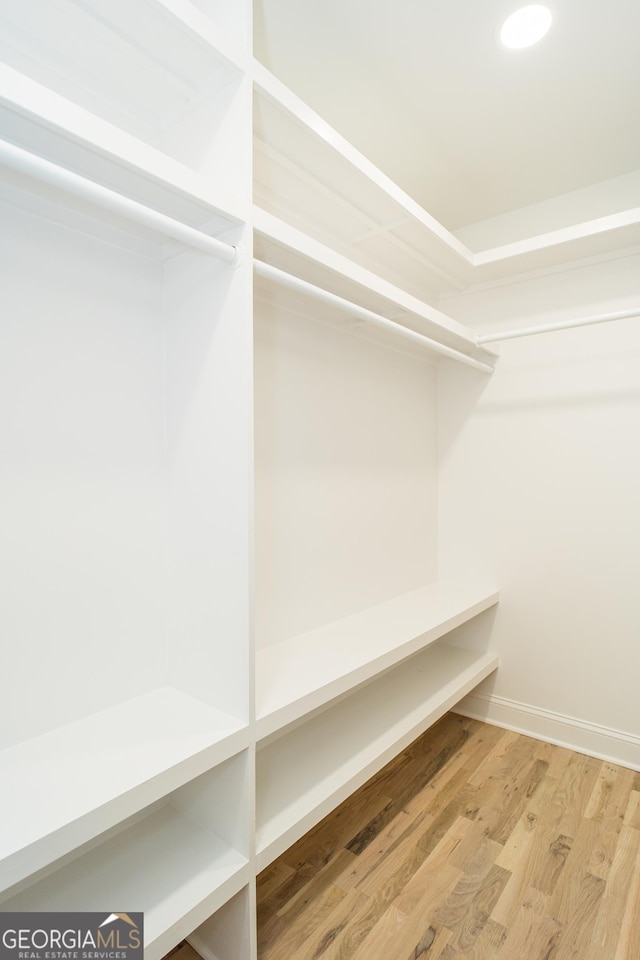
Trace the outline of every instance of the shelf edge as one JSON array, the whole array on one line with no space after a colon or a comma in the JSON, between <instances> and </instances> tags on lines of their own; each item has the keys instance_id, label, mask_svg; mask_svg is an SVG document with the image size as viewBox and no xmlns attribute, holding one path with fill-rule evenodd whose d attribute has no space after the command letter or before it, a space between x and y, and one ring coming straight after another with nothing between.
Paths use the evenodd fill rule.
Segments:
<instances>
[{"instance_id":1,"label":"shelf edge","mask_svg":"<svg viewBox=\"0 0 640 960\"><path fill-rule=\"evenodd\" d=\"M306 234L277 217L254 205L253 212L254 231L270 241L375 295L389 304L407 312L419 321L428 324L428 329L420 332L435 337L443 333L449 335L442 340L443 345L465 352L472 359L486 360L490 363L496 359L496 353L477 343L475 336L465 325L400 288ZM388 318L401 325L402 319Z\"/></svg>"},{"instance_id":2,"label":"shelf edge","mask_svg":"<svg viewBox=\"0 0 640 960\"><path fill-rule=\"evenodd\" d=\"M197 776L222 763L248 747L250 742L250 726L238 723L238 727L196 751L181 758L164 769L158 770L146 779L132 784L122 792L104 799L96 805L66 820L61 814L56 822L45 825L39 833L34 832L31 840L7 851L0 861L0 891L5 891L140 811ZM16 746L12 751L20 751ZM49 783L50 790L55 788Z\"/></svg>"},{"instance_id":3,"label":"shelf edge","mask_svg":"<svg viewBox=\"0 0 640 960\"><path fill-rule=\"evenodd\" d=\"M471 619L495 605L499 602L499 591L492 591L484 597L443 621L401 643L396 647L340 675L318 687L265 713L256 712L256 738L258 742L269 737L334 700L351 692L412 656Z\"/></svg>"}]
</instances>

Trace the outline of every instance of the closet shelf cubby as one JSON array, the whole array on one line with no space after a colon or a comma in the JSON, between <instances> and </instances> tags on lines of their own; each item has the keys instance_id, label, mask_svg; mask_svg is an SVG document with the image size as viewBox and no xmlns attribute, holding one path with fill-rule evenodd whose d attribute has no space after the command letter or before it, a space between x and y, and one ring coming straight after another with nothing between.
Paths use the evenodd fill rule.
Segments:
<instances>
[{"instance_id":1,"label":"closet shelf cubby","mask_svg":"<svg viewBox=\"0 0 640 960\"><path fill-rule=\"evenodd\" d=\"M225 788L224 778L242 779L246 756L238 755L221 767L198 778L79 850L55 866L55 871L44 871L27 887L3 900L0 908L5 911L102 912L107 904L131 904L144 913L144 946L146 959L157 960L249 883L249 861L247 855L238 849L238 837L229 832L231 804L219 798ZM234 798L233 807L237 818L238 803Z\"/></svg>"},{"instance_id":2,"label":"closet shelf cubby","mask_svg":"<svg viewBox=\"0 0 640 960\"><path fill-rule=\"evenodd\" d=\"M2 822L13 826L1 835L0 866L0 890L10 887L217 764L221 763L248 745L248 730L239 720L169 687L144 695L0 751L0 780L12 788L3 791L0 806Z\"/></svg>"},{"instance_id":3,"label":"closet shelf cubby","mask_svg":"<svg viewBox=\"0 0 640 960\"><path fill-rule=\"evenodd\" d=\"M257 869L264 868L432 724L476 685L497 668L498 660L494 653L478 653L440 643L435 643L344 699L259 749L257 755Z\"/></svg>"},{"instance_id":4,"label":"closet shelf cubby","mask_svg":"<svg viewBox=\"0 0 640 960\"><path fill-rule=\"evenodd\" d=\"M405 594L304 634L263 647L256 652L256 723L258 739L266 737L335 698L345 694L437 640L447 633L498 602L498 593L480 586L437 583Z\"/></svg>"}]
</instances>

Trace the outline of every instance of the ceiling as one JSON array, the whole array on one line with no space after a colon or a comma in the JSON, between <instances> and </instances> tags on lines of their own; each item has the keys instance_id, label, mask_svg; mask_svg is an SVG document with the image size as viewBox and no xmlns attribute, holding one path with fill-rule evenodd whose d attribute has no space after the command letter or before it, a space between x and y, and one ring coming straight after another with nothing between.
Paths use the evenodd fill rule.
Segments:
<instances>
[{"instance_id":1,"label":"ceiling","mask_svg":"<svg viewBox=\"0 0 640 960\"><path fill-rule=\"evenodd\" d=\"M618 195L621 206L640 206L640 175L627 176L640 168L640 3L636 0L546 0L555 18L549 33L538 45L517 52L502 48L497 37L504 18L524 3L511 0L254 0L255 54L261 62L449 229L465 234L461 228L618 177L611 185L598 186L596 193Z\"/></svg>"}]
</instances>

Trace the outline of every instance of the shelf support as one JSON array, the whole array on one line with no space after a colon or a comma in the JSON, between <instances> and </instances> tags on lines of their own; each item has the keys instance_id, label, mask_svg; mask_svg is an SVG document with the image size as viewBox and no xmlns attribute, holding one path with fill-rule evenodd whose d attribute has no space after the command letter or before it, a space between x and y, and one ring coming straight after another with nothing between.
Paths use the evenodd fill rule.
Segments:
<instances>
[{"instance_id":1,"label":"shelf support","mask_svg":"<svg viewBox=\"0 0 640 960\"><path fill-rule=\"evenodd\" d=\"M482 344L546 333L560 330L608 322L623 319L640 318L640 308L626 310L557 322L543 325L481 335L477 336L477 343Z\"/></svg>"},{"instance_id":2,"label":"shelf support","mask_svg":"<svg viewBox=\"0 0 640 960\"><path fill-rule=\"evenodd\" d=\"M131 221L233 265L238 262L239 249L226 243L90 180L6 141L0 139L0 164L110 212L120 215Z\"/></svg>"},{"instance_id":3,"label":"shelf support","mask_svg":"<svg viewBox=\"0 0 640 960\"><path fill-rule=\"evenodd\" d=\"M391 331L430 349L446 357L460 362L491 375L494 371L493 367L415 331L372 311L262 261L254 259L254 271L257 275L327 303L344 313L357 317L369 323Z\"/></svg>"}]
</instances>

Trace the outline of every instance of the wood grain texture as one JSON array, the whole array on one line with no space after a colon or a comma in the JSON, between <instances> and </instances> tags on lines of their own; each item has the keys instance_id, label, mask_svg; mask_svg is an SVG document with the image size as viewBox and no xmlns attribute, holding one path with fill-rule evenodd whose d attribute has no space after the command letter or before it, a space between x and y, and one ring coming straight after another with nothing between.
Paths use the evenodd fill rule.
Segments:
<instances>
[{"instance_id":1,"label":"wood grain texture","mask_svg":"<svg viewBox=\"0 0 640 960\"><path fill-rule=\"evenodd\" d=\"M258 880L260 960L622 960L640 960L640 777L630 770L449 713L261 874Z\"/></svg>"},{"instance_id":2,"label":"wood grain texture","mask_svg":"<svg viewBox=\"0 0 640 960\"><path fill-rule=\"evenodd\" d=\"M183 941L165 956L164 960L201 960L199 955L187 942Z\"/></svg>"}]
</instances>

